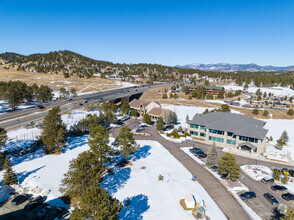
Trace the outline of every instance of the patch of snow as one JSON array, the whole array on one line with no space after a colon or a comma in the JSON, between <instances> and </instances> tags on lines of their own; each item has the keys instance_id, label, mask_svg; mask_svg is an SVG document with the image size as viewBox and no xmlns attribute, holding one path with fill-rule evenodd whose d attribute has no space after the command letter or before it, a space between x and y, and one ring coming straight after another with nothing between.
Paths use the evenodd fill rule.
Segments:
<instances>
[{"instance_id":1,"label":"patch of snow","mask_svg":"<svg viewBox=\"0 0 294 220\"><path fill-rule=\"evenodd\" d=\"M240 167L243 171L243 172L247 174L248 176L257 181L259 181L263 178L269 179L272 178L273 173L272 173L271 169L265 166L257 165L243 165Z\"/></svg>"},{"instance_id":2,"label":"patch of snow","mask_svg":"<svg viewBox=\"0 0 294 220\"><path fill-rule=\"evenodd\" d=\"M274 160L284 162L289 162L289 161L287 157L287 151L285 150L281 150L277 149L273 146L269 146L266 148L266 152L263 153L263 156L268 159L270 160Z\"/></svg>"}]
</instances>

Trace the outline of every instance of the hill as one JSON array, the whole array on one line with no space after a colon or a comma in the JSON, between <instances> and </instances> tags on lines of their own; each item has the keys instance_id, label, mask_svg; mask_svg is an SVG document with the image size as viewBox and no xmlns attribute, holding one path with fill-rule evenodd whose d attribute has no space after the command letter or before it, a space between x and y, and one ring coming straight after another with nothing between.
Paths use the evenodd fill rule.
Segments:
<instances>
[{"instance_id":1,"label":"hill","mask_svg":"<svg viewBox=\"0 0 294 220\"><path fill-rule=\"evenodd\" d=\"M103 61L95 60L71 51L66 50L62 51L57 51L41 54L42 53L32 54L27 56L15 53L4 53L0 54L0 60L2 60L0 67L8 69L15 69L21 71L27 71L41 73L48 73L63 74L66 78L75 75L88 78L96 74L101 74L102 78L108 75L116 74L124 78L134 78L134 76L139 76L142 78L147 78L150 80L176 80L180 78L179 76L185 74L190 74L196 71L192 70L175 67L171 67L154 64L121 64Z\"/></svg>"}]
</instances>

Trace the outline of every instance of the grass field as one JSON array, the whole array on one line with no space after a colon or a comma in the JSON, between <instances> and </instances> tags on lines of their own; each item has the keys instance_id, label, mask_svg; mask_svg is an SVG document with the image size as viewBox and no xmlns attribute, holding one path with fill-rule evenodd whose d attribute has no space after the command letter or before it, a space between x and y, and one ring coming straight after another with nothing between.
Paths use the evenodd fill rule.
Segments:
<instances>
[{"instance_id":1,"label":"grass field","mask_svg":"<svg viewBox=\"0 0 294 220\"><path fill-rule=\"evenodd\" d=\"M36 83L39 85L47 85L55 91L57 91L61 88L64 87L68 89L75 88L78 93L84 93L109 89L117 88L122 86L122 83L120 81L112 79L102 79L98 77L93 77L89 79L84 78L80 78L76 76L73 76L69 78L64 78L63 74L48 74L38 73L23 71L10 70L0 69L0 81L20 80L30 85Z\"/></svg>"}]
</instances>

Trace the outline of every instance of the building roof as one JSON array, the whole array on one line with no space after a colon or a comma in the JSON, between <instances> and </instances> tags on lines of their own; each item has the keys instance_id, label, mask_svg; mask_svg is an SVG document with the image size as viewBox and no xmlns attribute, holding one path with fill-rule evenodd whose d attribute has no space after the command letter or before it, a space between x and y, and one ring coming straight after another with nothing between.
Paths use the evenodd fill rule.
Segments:
<instances>
[{"instance_id":1,"label":"building roof","mask_svg":"<svg viewBox=\"0 0 294 220\"><path fill-rule=\"evenodd\" d=\"M140 108L141 104L144 108L145 107L151 103L153 102L159 105L161 104L157 101L153 101L149 102L151 101L139 100L135 99L133 100L132 100L129 104L131 108Z\"/></svg>"},{"instance_id":2,"label":"building roof","mask_svg":"<svg viewBox=\"0 0 294 220\"><path fill-rule=\"evenodd\" d=\"M155 107L153 108L148 112L147 112L149 115L162 116L165 114L166 114L166 117L171 111L167 109L164 109Z\"/></svg>"},{"instance_id":3,"label":"building roof","mask_svg":"<svg viewBox=\"0 0 294 220\"><path fill-rule=\"evenodd\" d=\"M217 86L213 86L199 85L189 85L187 86L193 89L195 89L199 87L200 86L201 86L208 90L214 90L212 89L217 90L221 90L225 88L223 87Z\"/></svg>"},{"instance_id":4,"label":"building roof","mask_svg":"<svg viewBox=\"0 0 294 220\"><path fill-rule=\"evenodd\" d=\"M244 145L254 150L256 150L257 147L252 144L249 142L242 142L244 143L240 143L236 146L239 147L244 146Z\"/></svg>"},{"instance_id":5,"label":"building roof","mask_svg":"<svg viewBox=\"0 0 294 220\"><path fill-rule=\"evenodd\" d=\"M232 113L218 112L213 112L206 114L196 114L192 120L188 120L188 124L195 124L204 126L210 129L232 132L236 135L250 137L259 139L263 140L269 130L263 128L266 122L239 114Z\"/></svg>"}]
</instances>

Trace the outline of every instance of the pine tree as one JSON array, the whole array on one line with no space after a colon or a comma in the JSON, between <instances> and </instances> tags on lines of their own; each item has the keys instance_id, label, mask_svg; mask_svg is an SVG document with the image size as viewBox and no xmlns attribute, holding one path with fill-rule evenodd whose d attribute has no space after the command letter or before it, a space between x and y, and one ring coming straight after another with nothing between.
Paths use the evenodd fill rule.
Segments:
<instances>
[{"instance_id":1,"label":"pine tree","mask_svg":"<svg viewBox=\"0 0 294 220\"><path fill-rule=\"evenodd\" d=\"M145 114L143 117L143 122L149 125L151 124L151 118L149 114Z\"/></svg>"},{"instance_id":2,"label":"pine tree","mask_svg":"<svg viewBox=\"0 0 294 220\"><path fill-rule=\"evenodd\" d=\"M219 159L218 155L218 151L215 145L215 143L213 143L213 144L209 149L208 154L207 152L206 165L211 166L217 165L217 163Z\"/></svg>"},{"instance_id":3,"label":"pine tree","mask_svg":"<svg viewBox=\"0 0 294 220\"><path fill-rule=\"evenodd\" d=\"M94 154L100 166L102 167L105 163L110 161L111 152L111 148L109 145L109 132L107 132L106 128L103 126L98 125L91 129L90 134L89 133L90 137L88 140L88 143L92 153Z\"/></svg>"},{"instance_id":4,"label":"pine tree","mask_svg":"<svg viewBox=\"0 0 294 220\"><path fill-rule=\"evenodd\" d=\"M138 148L139 146L137 145L130 128L126 127L122 127L119 134L118 133L117 141L117 145L120 146L120 151L123 155L124 161L128 158L130 154L134 153Z\"/></svg>"},{"instance_id":5,"label":"pine tree","mask_svg":"<svg viewBox=\"0 0 294 220\"><path fill-rule=\"evenodd\" d=\"M43 121L40 126L42 130L42 133L40 137L41 142L46 146L45 149L45 153L52 153L60 151L60 147L63 146L67 139L66 134L66 127L61 118L59 105L51 109L45 117Z\"/></svg>"},{"instance_id":6,"label":"pine tree","mask_svg":"<svg viewBox=\"0 0 294 220\"><path fill-rule=\"evenodd\" d=\"M5 161L5 157L0 151L0 171L4 169L3 168Z\"/></svg>"},{"instance_id":7,"label":"pine tree","mask_svg":"<svg viewBox=\"0 0 294 220\"><path fill-rule=\"evenodd\" d=\"M164 118L160 117L159 118L157 121L156 126L157 130L161 131L162 129L163 131L164 125L163 119Z\"/></svg>"},{"instance_id":8,"label":"pine tree","mask_svg":"<svg viewBox=\"0 0 294 220\"><path fill-rule=\"evenodd\" d=\"M71 197L78 197L82 196L89 187L96 185L98 185L101 179L100 177L102 173L107 169L100 166L95 155L90 151L85 151L80 153L77 158L73 159L70 163L68 172L64 175L64 179L61 182L60 192Z\"/></svg>"},{"instance_id":9,"label":"pine tree","mask_svg":"<svg viewBox=\"0 0 294 220\"><path fill-rule=\"evenodd\" d=\"M124 101L121 106L120 109L123 114L128 114L130 110L130 106L128 102L126 101Z\"/></svg>"},{"instance_id":10,"label":"pine tree","mask_svg":"<svg viewBox=\"0 0 294 220\"><path fill-rule=\"evenodd\" d=\"M218 169L221 173L222 174L228 175L228 178L232 180L236 180L239 179L240 175L240 167L237 163L237 161L236 157L229 153L227 153L223 156L222 156L218 162Z\"/></svg>"},{"instance_id":11,"label":"pine tree","mask_svg":"<svg viewBox=\"0 0 294 220\"><path fill-rule=\"evenodd\" d=\"M273 175L273 179L279 181L280 181L280 178L281 174L279 170L275 169L274 168Z\"/></svg>"},{"instance_id":12,"label":"pine tree","mask_svg":"<svg viewBox=\"0 0 294 220\"><path fill-rule=\"evenodd\" d=\"M138 111L136 109L132 109L131 111L131 115L135 117L136 120L138 116Z\"/></svg>"},{"instance_id":13,"label":"pine tree","mask_svg":"<svg viewBox=\"0 0 294 220\"><path fill-rule=\"evenodd\" d=\"M204 109L206 110L201 114L205 114L209 113L209 110L208 109Z\"/></svg>"},{"instance_id":14,"label":"pine tree","mask_svg":"<svg viewBox=\"0 0 294 220\"><path fill-rule=\"evenodd\" d=\"M107 219L117 220L119 219L118 215L121 210L123 207L121 203L116 199L111 197L107 191L100 186L98 185L94 185L86 190L85 193L82 197L80 203L80 207L74 209L74 210L71 215L71 219L76 220L97 219L102 219L100 220Z\"/></svg>"},{"instance_id":15,"label":"pine tree","mask_svg":"<svg viewBox=\"0 0 294 220\"><path fill-rule=\"evenodd\" d=\"M281 135L280 139L282 140L284 145L286 145L288 142L289 138L288 134L286 130L284 130Z\"/></svg>"},{"instance_id":16,"label":"pine tree","mask_svg":"<svg viewBox=\"0 0 294 220\"><path fill-rule=\"evenodd\" d=\"M279 139L278 138L277 143L275 147L280 150L282 150L284 145L284 143L282 139Z\"/></svg>"},{"instance_id":17,"label":"pine tree","mask_svg":"<svg viewBox=\"0 0 294 220\"><path fill-rule=\"evenodd\" d=\"M258 115L259 114L259 110L258 109L254 109L252 112L253 115Z\"/></svg>"},{"instance_id":18,"label":"pine tree","mask_svg":"<svg viewBox=\"0 0 294 220\"><path fill-rule=\"evenodd\" d=\"M12 168L8 157L5 158L4 169L4 175L3 179L4 179L2 183L4 185L10 185L17 184L18 180L17 182L17 177L15 172L14 172Z\"/></svg>"},{"instance_id":19,"label":"pine tree","mask_svg":"<svg viewBox=\"0 0 294 220\"><path fill-rule=\"evenodd\" d=\"M265 111L264 109L263 116L268 117L269 113L266 109Z\"/></svg>"},{"instance_id":20,"label":"pine tree","mask_svg":"<svg viewBox=\"0 0 294 220\"><path fill-rule=\"evenodd\" d=\"M7 131L3 128L0 128L0 146L4 145L4 143L5 145L8 139L7 135Z\"/></svg>"},{"instance_id":21,"label":"pine tree","mask_svg":"<svg viewBox=\"0 0 294 220\"><path fill-rule=\"evenodd\" d=\"M174 112L170 112L170 113L167 118L167 124L169 125L173 125L177 124L178 119L176 113Z\"/></svg>"}]
</instances>

